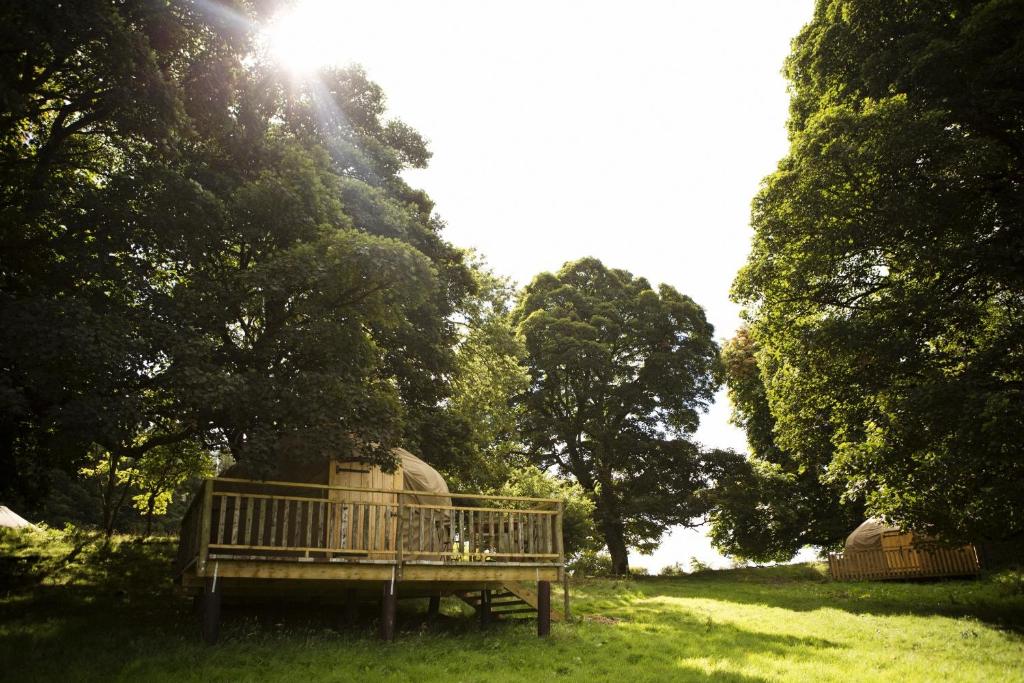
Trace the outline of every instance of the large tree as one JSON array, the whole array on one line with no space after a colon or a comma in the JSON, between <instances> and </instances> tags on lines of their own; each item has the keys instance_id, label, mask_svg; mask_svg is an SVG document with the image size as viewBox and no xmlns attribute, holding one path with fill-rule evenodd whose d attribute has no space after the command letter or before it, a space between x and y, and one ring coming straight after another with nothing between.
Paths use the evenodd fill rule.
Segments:
<instances>
[{"instance_id":1,"label":"large tree","mask_svg":"<svg viewBox=\"0 0 1024 683\"><path fill-rule=\"evenodd\" d=\"M824 438L834 452L826 471L851 500L864 499L868 511L917 530L945 535L949 540L1018 537L1024 532L1024 461L1019 454L1024 438L1024 31L1024 2L1012 0L962 1L819 0L812 20L798 35L785 69L791 84L790 150L753 202L753 250L734 287L751 320L778 446L801 462L813 460Z\"/></svg>"},{"instance_id":2,"label":"large tree","mask_svg":"<svg viewBox=\"0 0 1024 683\"><path fill-rule=\"evenodd\" d=\"M716 456L703 454L691 438L718 385L718 350L702 308L667 284L654 290L646 280L623 270L606 268L598 259L587 258L565 264L559 272L539 274L525 289L513 316L526 345L530 384L524 398L522 433L536 462L575 479L595 500L595 521L607 545L615 573L628 573L628 547L652 550L670 525L689 524L706 512L705 492L710 474L707 460Z\"/></svg>"},{"instance_id":3,"label":"large tree","mask_svg":"<svg viewBox=\"0 0 1024 683\"><path fill-rule=\"evenodd\" d=\"M444 241L430 199L401 180L403 168L424 166L430 156L421 137L402 122L386 119L384 93L358 69L330 70L299 82L259 58L253 40L264 3L112 2L94 0L51 7L25 2L3 8L4 54L0 90L5 106L0 125L0 241L0 452L4 485L25 488L51 463L73 470L97 447L111 454L113 470L126 469L154 448L197 439L268 467L285 458L321 458L359 445L366 457L390 464L390 446L402 441L421 447L446 419L443 405L456 337L452 314L471 284L460 253Z\"/></svg>"},{"instance_id":4,"label":"large tree","mask_svg":"<svg viewBox=\"0 0 1024 683\"><path fill-rule=\"evenodd\" d=\"M732 422L746 432L750 453L748 457L737 461L719 480L713 493L714 505L711 515L710 535L717 548L727 555L758 561L787 561L804 546L836 547L862 519L863 503L859 500L847 501L842 498L843 487L827 476L834 450L826 434L818 441L816 450L803 450L799 457L779 447L775 440L775 420L771 413L756 353L757 346L748 328L744 326L723 346L722 355L729 396L733 409Z\"/></svg>"}]
</instances>

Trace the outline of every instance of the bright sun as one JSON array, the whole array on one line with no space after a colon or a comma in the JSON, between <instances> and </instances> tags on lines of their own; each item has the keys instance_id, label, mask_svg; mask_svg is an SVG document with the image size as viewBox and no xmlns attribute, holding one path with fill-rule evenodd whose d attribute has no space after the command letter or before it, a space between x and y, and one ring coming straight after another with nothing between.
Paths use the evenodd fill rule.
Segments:
<instances>
[{"instance_id":1,"label":"bright sun","mask_svg":"<svg viewBox=\"0 0 1024 683\"><path fill-rule=\"evenodd\" d=\"M337 61L337 47L341 39L336 13L330 3L309 0L297 4L290 9L275 16L263 31L269 55L274 61L296 75L306 75L324 66Z\"/></svg>"}]
</instances>

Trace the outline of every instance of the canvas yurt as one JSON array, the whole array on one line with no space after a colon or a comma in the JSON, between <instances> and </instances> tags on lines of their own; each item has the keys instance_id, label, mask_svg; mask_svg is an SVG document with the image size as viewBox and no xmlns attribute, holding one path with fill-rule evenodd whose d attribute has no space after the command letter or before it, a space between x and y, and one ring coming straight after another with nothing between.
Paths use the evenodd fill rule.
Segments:
<instances>
[{"instance_id":1,"label":"canvas yurt","mask_svg":"<svg viewBox=\"0 0 1024 683\"><path fill-rule=\"evenodd\" d=\"M0 528L34 528L36 527L6 506L0 505Z\"/></svg>"},{"instance_id":2,"label":"canvas yurt","mask_svg":"<svg viewBox=\"0 0 1024 683\"><path fill-rule=\"evenodd\" d=\"M397 448L393 451L399 464L394 472L385 472L380 467L355 459L335 459L329 462L296 463L281 465L264 486L266 495L281 495L281 488L274 483L310 484L309 488L293 488L289 493L296 496L312 495L319 486L328 486L327 499L344 505L336 507L297 506L291 510L280 502L281 512L273 517L264 534L282 546L313 548L339 547L364 549L368 555L392 552L396 546L397 520L387 513L386 505L397 503L399 491L405 490L405 503L410 505L452 507L452 501L447 483L438 471L407 450ZM406 536L422 527L430 547L446 551L444 529L450 521L451 512L447 510L422 510L417 508L410 511L411 517L403 532ZM232 480L246 480L245 489L252 492L262 487L252 484L253 474L245 464L236 464L226 470L217 478L229 492ZM220 500L226 504L226 516L234 515L231 499L220 499L214 502L213 516L220 516ZM249 516L250 512L240 502L240 515ZM339 519L325 519L332 513ZM429 515L429 519L420 519L420 514ZM303 534L309 535L309 539L298 538Z\"/></svg>"},{"instance_id":3,"label":"canvas yurt","mask_svg":"<svg viewBox=\"0 0 1024 683\"><path fill-rule=\"evenodd\" d=\"M830 554L829 561L832 577L838 579L903 579L948 576L962 576L976 574L980 569L976 552L973 544L951 548L938 543L935 539L903 531L879 518L869 518L861 524L847 537L843 552Z\"/></svg>"}]
</instances>

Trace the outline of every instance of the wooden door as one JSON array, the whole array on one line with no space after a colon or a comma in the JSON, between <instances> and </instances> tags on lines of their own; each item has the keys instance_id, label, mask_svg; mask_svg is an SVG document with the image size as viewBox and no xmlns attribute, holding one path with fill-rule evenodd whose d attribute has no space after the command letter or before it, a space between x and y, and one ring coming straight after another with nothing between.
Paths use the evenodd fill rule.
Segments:
<instances>
[{"instance_id":1,"label":"wooden door","mask_svg":"<svg viewBox=\"0 0 1024 683\"><path fill-rule=\"evenodd\" d=\"M331 486L350 487L372 491L330 489L332 532L333 546L349 553L382 559L395 555L396 541L398 490L401 490L403 480L401 468L392 473L385 473L377 466L358 461L335 460L330 464L329 481ZM390 489L397 493L387 493Z\"/></svg>"}]
</instances>

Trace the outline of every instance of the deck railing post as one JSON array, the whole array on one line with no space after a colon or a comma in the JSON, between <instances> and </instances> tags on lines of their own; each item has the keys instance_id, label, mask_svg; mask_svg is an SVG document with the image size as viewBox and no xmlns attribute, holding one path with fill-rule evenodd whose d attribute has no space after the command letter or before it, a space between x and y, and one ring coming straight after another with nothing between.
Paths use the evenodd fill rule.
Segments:
<instances>
[{"instance_id":1,"label":"deck railing post","mask_svg":"<svg viewBox=\"0 0 1024 683\"><path fill-rule=\"evenodd\" d=\"M396 566L397 578L401 579L403 570L404 554L404 521L405 515L404 494L398 493L398 517L396 527L396 533L397 537L396 542L397 547L396 554Z\"/></svg>"},{"instance_id":2,"label":"deck railing post","mask_svg":"<svg viewBox=\"0 0 1024 683\"><path fill-rule=\"evenodd\" d=\"M559 573L560 578L564 577L565 567L563 528L563 523L564 501L559 500L557 505L556 520L555 549L558 555Z\"/></svg>"},{"instance_id":3,"label":"deck railing post","mask_svg":"<svg viewBox=\"0 0 1024 683\"><path fill-rule=\"evenodd\" d=\"M205 575L206 568L209 551L209 541L211 533L212 517L212 504L214 479L206 479L203 483L201 517L199 545L199 553L197 567L197 575Z\"/></svg>"}]
</instances>

